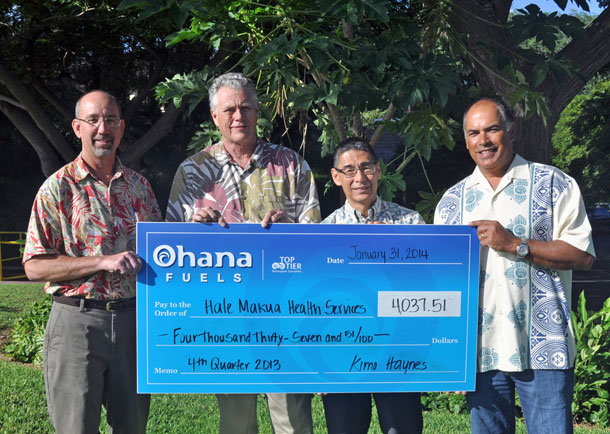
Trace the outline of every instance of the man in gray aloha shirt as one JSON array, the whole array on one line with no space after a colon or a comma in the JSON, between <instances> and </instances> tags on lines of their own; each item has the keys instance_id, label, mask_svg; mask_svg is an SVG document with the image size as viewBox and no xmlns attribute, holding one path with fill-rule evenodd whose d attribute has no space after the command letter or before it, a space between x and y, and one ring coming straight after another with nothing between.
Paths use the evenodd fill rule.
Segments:
<instances>
[{"instance_id":1,"label":"man in gray aloha shirt","mask_svg":"<svg viewBox=\"0 0 610 434\"><path fill-rule=\"evenodd\" d=\"M286 147L265 142L257 137L257 122L259 114L259 104L253 82L241 73L228 73L215 78L209 90L210 113L223 138L220 142L195 154L184 161L177 170L168 201L166 220L172 222L217 222L222 225L229 223L261 223L263 227L276 222L293 223L317 223L321 218L316 188L312 172L306 161L297 153ZM272 423L275 434L313 434L313 425L311 413L311 394L266 394ZM219 434L257 434L257 394L217 394L220 414Z\"/></svg>"}]
</instances>

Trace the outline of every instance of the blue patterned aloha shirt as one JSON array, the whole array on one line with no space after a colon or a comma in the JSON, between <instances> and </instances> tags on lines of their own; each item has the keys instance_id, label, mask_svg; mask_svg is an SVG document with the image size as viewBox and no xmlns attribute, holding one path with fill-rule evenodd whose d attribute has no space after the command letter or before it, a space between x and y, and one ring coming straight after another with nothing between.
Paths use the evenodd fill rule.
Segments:
<instances>
[{"instance_id":1,"label":"blue patterned aloha shirt","mask_svg":"<svg viewBox=\"0 0 610 434\"><path fill-rule=\"evenodd\" d=\"M532 369L567 369L573 367L576 354L574 335L570 318L570 306L572 279L572 270L557 270L535 265L512 254L481 247L481 263L479 317L478 372L497 370L511 372ZM544 241L562 240L579 249L595 256L589 223L579 188L575 180L554 167L527 161L516 154L514 159L495 191L477 167L471 175L449 189L437 205L434 223L458 225L481 219L496 220L515 235L523 238Z\"/></svg>"},{"instance_id":2,"label":"blue patterned aloha shirt","mask_svg":"<svg viewBox=\"0 0 610 434\"><path fill-rule=\"evenodd\" d=\"M419 213L391 202L385 201L378 197L372 207L368 212L368 217L364 217L361 213L350 205L348 201L345 202L344 206L336 210L323 220L322 223L327 224L362 224L371 221L377 221L394 224L425 224L425 222Z\"/></svg>"}]
</instances>

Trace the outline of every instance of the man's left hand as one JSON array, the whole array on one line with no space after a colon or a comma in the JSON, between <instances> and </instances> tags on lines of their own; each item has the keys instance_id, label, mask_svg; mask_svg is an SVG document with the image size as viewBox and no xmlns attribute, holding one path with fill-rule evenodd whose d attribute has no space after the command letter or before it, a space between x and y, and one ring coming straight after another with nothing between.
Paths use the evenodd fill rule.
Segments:
<instances>
[{"instance_id":1,"label":"man's left hand","mask_svg":"<svg viewBox=\"0 0 610 434\"><path fill-rule=\"evenodd\" d=\"M506 229L497 221L493 220L478 220L467 223L471 226L477 228L477 234L480 241L480 245L489 247L497 251L512 253L516 253L516 247L520 244L521 240Z\"/></svg>"}]
</instances>

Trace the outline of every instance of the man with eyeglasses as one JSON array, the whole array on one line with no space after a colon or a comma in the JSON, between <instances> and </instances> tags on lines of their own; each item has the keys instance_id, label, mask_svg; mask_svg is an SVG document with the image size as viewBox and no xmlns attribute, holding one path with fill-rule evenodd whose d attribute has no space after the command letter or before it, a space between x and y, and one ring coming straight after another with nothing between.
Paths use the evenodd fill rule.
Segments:
<instances>
[{"instance_id":1,"label":"man with eyeglasses","mask_svg":"<svg viewBox=\"0 0 610 434\"><path fill-rule=\"evenodd\" d=\"M426 224L419 213L391 202L385 201L377 196L378 184L381 174L381 168L371 145L360 138L349 138L340 143L334 152L331 173L334 183L342 188L346 198L345 204L322 221L322 223L345 224ZM370 393L332 393L323 395L328 434L364 434L368 432L371 419L372 403ZM384 434L398 434L421 433L423 428L423 420L419 393L373 393L381 429Z\"/></svg>"},{"instance_id":2,"label":"man with eyeglasses","mask_svg":"<svg viewBox=\"0 0 610 434\"><path fill-rule=\"evenodd\" d=\"M135 252L137 221L159 221L161 216L158 205L149 183L144 177L122 165L116 155L125 127L116 98L106 92L97 90L84 95L77 101L72 128L82 143L82 154L45 180L35 199L29 225L23 260L28 279L46 281L45 291L54 297L45 335L43 360L48 409L52 423L58 433L98 433L102 407L105 406L109 430L115 433L145 433L151 396L136 394L135 275L143 263Z\"/></svg>"}]
</instances>

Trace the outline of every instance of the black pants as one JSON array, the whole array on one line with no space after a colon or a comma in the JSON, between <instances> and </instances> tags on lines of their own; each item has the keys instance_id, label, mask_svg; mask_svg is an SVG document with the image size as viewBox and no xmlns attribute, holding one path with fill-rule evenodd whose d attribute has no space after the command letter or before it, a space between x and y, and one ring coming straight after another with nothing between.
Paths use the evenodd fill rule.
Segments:
<instances>
[{"instance_id":1,"label":"black pants","mask_svg":"<svg viewBox=\"0 0 610 434\"><path fill-rule=\"evenodd\" d=\"M323 396L324 405L328 434L367 434L371 420L372 408L371 393L346 394L342 393L336 394L331 393ZM384 434L421 434L423 427L423 421L420 397L420 393L373 393L381 429Z\"/></svg>"}]
</instances>

